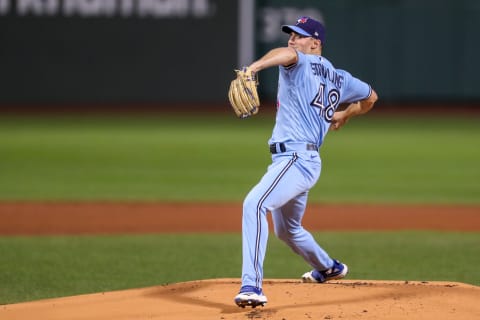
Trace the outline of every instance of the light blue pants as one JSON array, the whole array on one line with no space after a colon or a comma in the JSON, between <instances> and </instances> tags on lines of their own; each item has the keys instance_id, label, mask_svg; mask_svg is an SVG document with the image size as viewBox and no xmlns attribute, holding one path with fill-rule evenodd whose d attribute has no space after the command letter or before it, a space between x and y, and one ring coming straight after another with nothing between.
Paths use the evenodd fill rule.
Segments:
<instances>
[{"instance_id":1,"label":"light blue pants","mask_svg":"<svg viewBox=\"0 0 480 320\"><path fill-rule=\"evenodd\" d=\"M320 176L321 168L321 160L317 151L302 151L300 152L286 152L272 155L272 163L260 181L249 193L243 202L242 239L243 260L242 271L242 286L248 285L262 288L263 276L263 264L267 246L268 230L267 212L271 212L276 236L287 244L296 253L303 257L314 269L323 270L332 267L333 261L325 251L319 246L310 233L303 228L301 224L307 202L308 192L315 184Z\"/></svg>"}]
</instances>

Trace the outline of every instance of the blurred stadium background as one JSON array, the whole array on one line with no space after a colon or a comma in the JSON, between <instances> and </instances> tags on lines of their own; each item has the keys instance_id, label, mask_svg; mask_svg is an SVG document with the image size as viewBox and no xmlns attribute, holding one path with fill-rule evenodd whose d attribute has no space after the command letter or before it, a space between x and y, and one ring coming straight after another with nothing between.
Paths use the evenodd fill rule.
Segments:
<instances>
[{"instance_id":1,"label":"blurred stadium background","mask_svg":"<svg viewBox=\"0 0 480 320\"><path fill-rule=\"evenodd\" d=\"M157 109L168 108L178 104L203 105L224 108L226 103L226 89L236 66L246 64L272 47L284 45L288 37L280 32L280 25L293 22L301 15L311 15L323 21L328 29L324 54L340 67L371 83L380 96L382 105L430 104L475 105L480 101L477 73L480 69L478 33L480 29L480 2L473 0L381 0L356 1L352 0L318 1L244 0L240 1L196 0L0 0L0 108L5 111L19 111L33 108L38 111L54 108L80 110L122 106L131 109L146 107ZM276 70L268 70L261 73L261 91L264 101L275 99Z\"/></svg>"}]
</instances>

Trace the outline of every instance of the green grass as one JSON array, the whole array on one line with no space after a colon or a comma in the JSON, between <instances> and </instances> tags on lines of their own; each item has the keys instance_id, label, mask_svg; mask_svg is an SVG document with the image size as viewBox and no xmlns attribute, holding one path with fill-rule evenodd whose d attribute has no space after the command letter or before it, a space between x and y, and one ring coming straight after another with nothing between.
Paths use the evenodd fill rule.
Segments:
<instances>
[{"instance_id":1,"label":"green grass","mask_svg":"<svg viewBox=\"0 0 480 320\"><path fill-rule=\"evenodd\" d=\"M212 235L200 234L177 235L163 234L159 235L68 237L14 237L0 238L0 304L77 294L150 286L183 281L229 277L240 278L241 266L241 236L237 234ZM343 259L350 267L349 279L434 280L457 281L480 285L480 274L477 269L480 262L480 233L405 232L355 232L351 233L331 232L315 233L318 241L336 257ZM290 251L288 247L272 236L270 240L265 263L265 278L297 278L309 268L303 260Z\"/></svg>"},{"instance_id":2,"label":"green grass","mask_svg":"<svg viewBox=\"0 0 480 320\"><path fill-rule=\"evenodd\" d=\"M148 116L70 116L40 117L0 116L0 201L106 201L231 201L240 202L265 171L270 161L267 144L273 125L273 115L260 115L244 121L225 115L178 115ZM310 194L310 202L472 204L480 204L480 127L476 117L388 117L368 115L353 119L342 131L330 133L321 151L323 162L322 176ZM146 286L183 281L224 277L241 277L241 239L239 234L213 235L167 235L68 237L0 237L0 304L77 294ZM350 279L440 280L457 281L480 285L480 233L412 232L340 233L326 232L316 234L318 240L333 256L345 260L351 267ZM296 278L308 268L304 262L276 239L271 236L265 264L265 278Z\"/></svg>"},{"instance_id":3,"label":"green grass","mask_svg":"<svg viewBox=\"0 0 480 320\"><path fill-rule=\"evenodd\" d=\"M328 136L323 152L324 168L319 186L313 193L319 200L321 196L331 201L339 202L347 195L347 202L373 202L444 203L480 203L480 129L477 118L463 118L427 117L413 118L399 116L391 118L380 117L363 119L357 118L353 119L350 127L341 132Z\"/></svg>"},{"instance_id":4,"label":"green grass","mask_svg":"<svg viewBox=\"0 0 480 320\"><path fill-rule=\"evenodd\" d=\"M240 201L266 170L270 160L267 147L273 124L273 115L269 114L242 121L230 116L209 114L205 115L178 115L98 117L22 117L6 116L0 117L0 200L67 200L89 201L93 200L138 201ZM455 118L437 117L382 117L369 115L352 119L342 131L329 133L322 149L323 168L321 178L310 194L310 202L415 203L443 203L480 204L480 127L476 118L460 117Z\"/></svg>"},{"instance_id":5,"label":"green grass","mask_svg":"<svg viewBox=\"0 0 480 320\"><path fill-rule=\"evenodd\" d=\"M253 126L253 121L242 127L237 119L231 118L199 117L195 118L159 116L158 118L106 118L4 119L0 125L0 145L3 155L0 159L0 170L2 177L0 184L0 198L6 200L10 199L93 200L97 199L126 200L157 200L202 201L239 199L253 183L252 177L260 175L268 156L255 145L251 150L251 142L256 134L266 137L266 133L260 133L262 126ZM242 141L239 132L246 130L246 141ZM264 163L259 165L258 160L263 158Z\"/></svg>"}]
</instances>

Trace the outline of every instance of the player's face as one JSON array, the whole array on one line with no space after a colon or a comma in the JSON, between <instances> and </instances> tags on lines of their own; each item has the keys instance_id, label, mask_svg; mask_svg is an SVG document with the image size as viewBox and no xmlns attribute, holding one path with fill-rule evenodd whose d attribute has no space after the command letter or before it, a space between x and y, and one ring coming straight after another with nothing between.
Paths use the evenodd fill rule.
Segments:
<instances>
[{"instance_id":1,"label":"player's face","mask_svg":"<svg viewBox=\"0 0 480 320\"><path fill-rule=\"evenodd\" d=\"M318 42L319 41L311 37L301 35L294 32L293 31L290 35L288 42L288 46L293 48L301 52L306 53L313 53L315 48L317 47L316 42Z\"/></svg>"}]
</instances>

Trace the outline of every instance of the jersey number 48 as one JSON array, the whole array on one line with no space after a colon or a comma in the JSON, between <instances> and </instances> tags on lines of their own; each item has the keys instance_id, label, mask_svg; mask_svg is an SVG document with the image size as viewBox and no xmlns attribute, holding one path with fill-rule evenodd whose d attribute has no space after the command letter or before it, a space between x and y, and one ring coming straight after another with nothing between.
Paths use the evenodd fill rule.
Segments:
<instances>
[{"instance_id":1,"label":"jersey number 48","mask_svg":"<svg viewBox=\"0 0 480 320\"><path fill-rule=\"evenodd\" d=\"M319 116L325 119L325 121L330 122L332 121L333 115L339 104L340 100L340 95L339 91L335 89L331 89L326 95L325 92L325 84L321 84L317 93L315 97L310 104L314 107L320 108Z\"/></svg>"}]
</instances>

